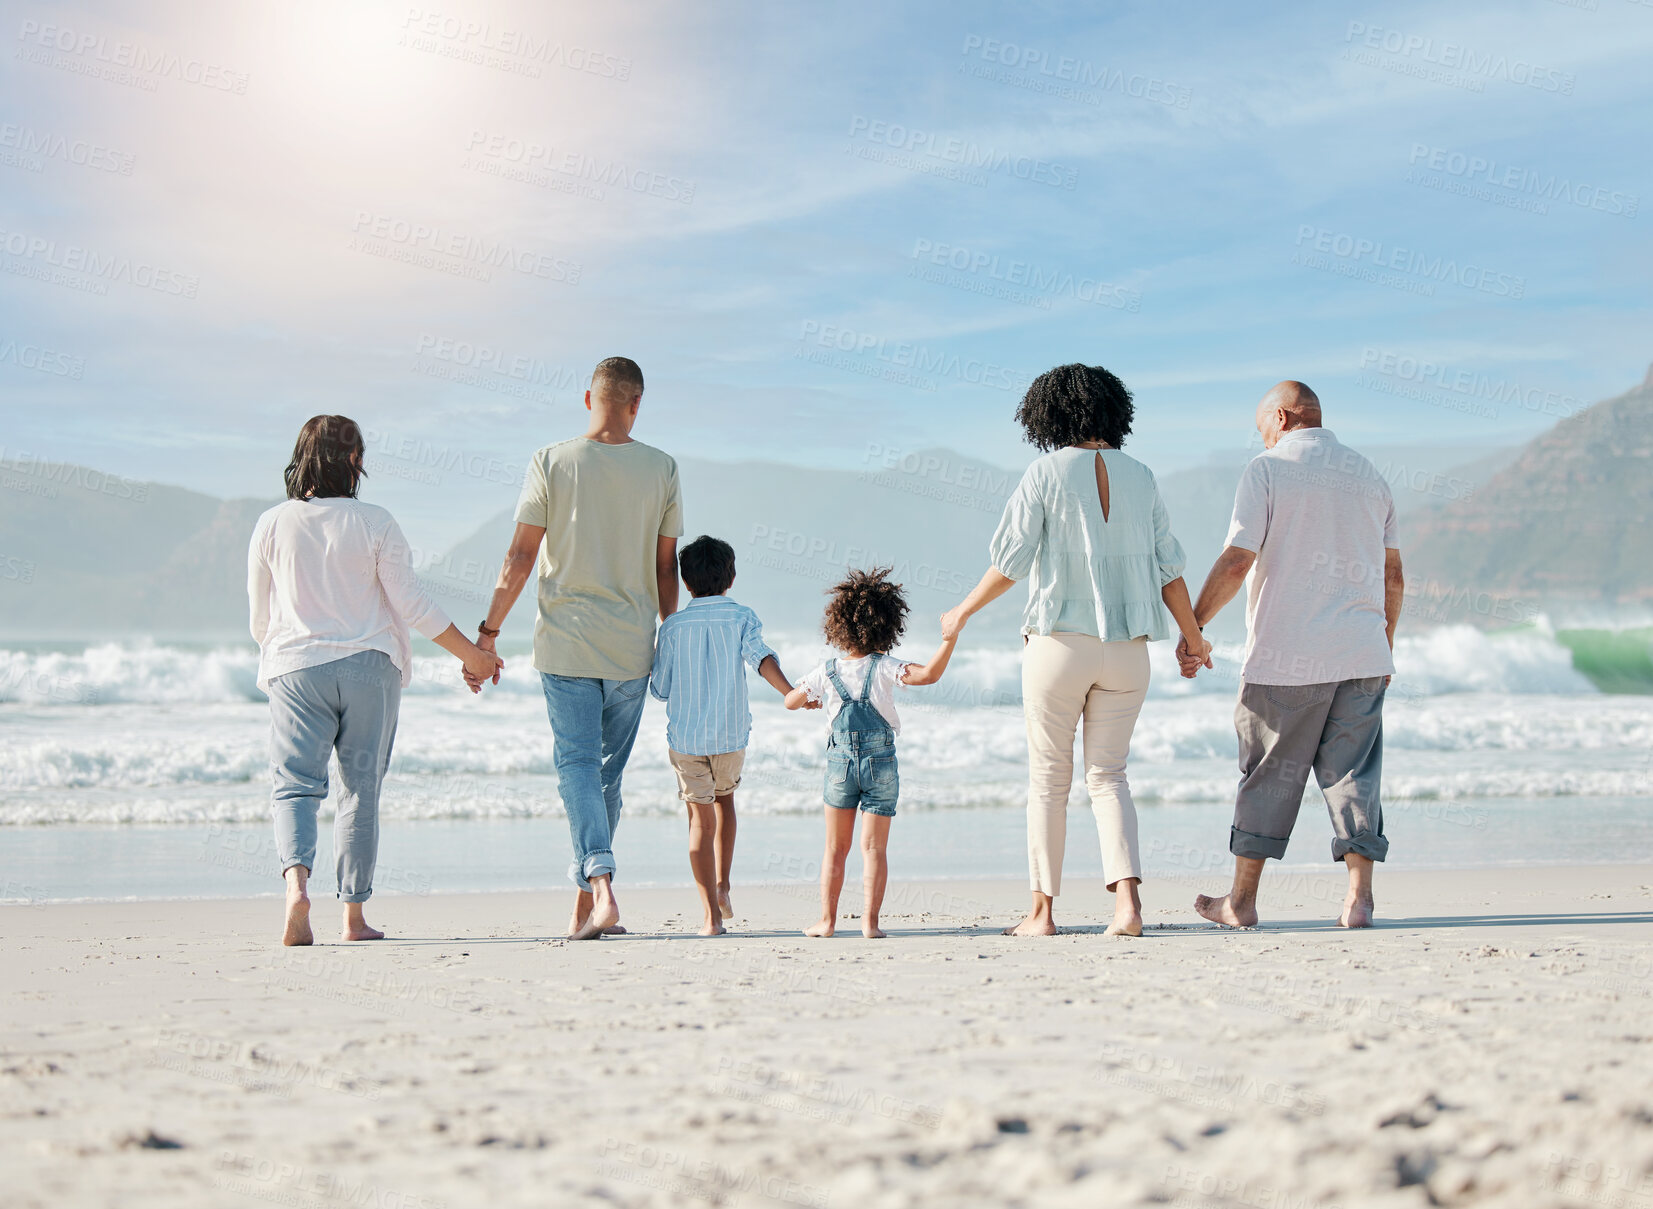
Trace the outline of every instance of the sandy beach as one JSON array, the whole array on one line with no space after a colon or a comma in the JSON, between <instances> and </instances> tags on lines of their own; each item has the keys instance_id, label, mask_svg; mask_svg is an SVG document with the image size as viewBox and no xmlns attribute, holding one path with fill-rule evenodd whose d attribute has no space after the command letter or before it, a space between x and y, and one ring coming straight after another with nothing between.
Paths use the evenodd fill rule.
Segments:
<instances>
[{"instance_id":1,"label":"sandy beach","mask_svg":"<svg viewBox=\"0 0 1653 1209\"><path fill-rule=\"evenodd\" d=\"M383 943L284 951L274 943L277 901L103 903L4 908L0 1151L9 1206L294 1206L795 1205L1653 1206L1652 865L1556 869L1396 873L1378 881L1380 928L1356 935L1329 926L1341 891L1336 875L1280 875L1265 883L1266 927L1222 933L1191 914L1192 880L1160 880L1143 887L1150 933L1137 941L1103 938L1107 902L1097 882L1074 882L1061 902L1065 935L1037 942L996 935L1025 903L1020 882L894 884L887 907L888 941L865 941L851 918L830 942L802 939L813 891L801 885L737 889L737 934L699 939L689 891L632 891L621 899L634 935L575 945L560 939L564 894L381 897L369 916L393 935ZM332 936L336 904L317 900L318 936Z\"/></svg>"}]
</instances>

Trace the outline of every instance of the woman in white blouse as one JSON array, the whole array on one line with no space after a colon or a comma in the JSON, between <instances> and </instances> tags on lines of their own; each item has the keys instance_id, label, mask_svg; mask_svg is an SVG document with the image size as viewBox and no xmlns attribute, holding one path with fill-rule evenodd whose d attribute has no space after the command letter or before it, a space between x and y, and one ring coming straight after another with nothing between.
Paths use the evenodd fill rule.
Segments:
<instances>
[{"instance_id":1,"label":"woman in white blouse","mask_svg":"<svg viewBox=\"0 0 1653 1209\"><path fill-rule=\"evenodd\" d=\"M429 598L414 576L406 540L388 510L355 499L363 470L364 447L359 426L342 415L315 416L303 426L284 476L288 499L260 516L249 547L248 578L252 634L260 647L258 682L270 698L272 799L277 849L287 890L284 945L312 944L307 882L315 857L318 808L328 792L330 756L337 751L340 783L334 830L338 896L345 902L343 940L381 939L384 934L365 923L363 903L370 897L377 852L379 793L391 753L402 689L412 677L410 625L461 660L475 692L483 679L497 680L502 661L468 641Z\"/></svg>"},{"instance_id":2,"label":"woman in white blouse","mask_svg":"<svg viewBox=\"0 0 1653 1209\"><path fill-rule=\"evenodd\" d=\"M1028 441L1047 453L1029 466L1006 508L990 547L991 567L967 598L942 618L944 636L956 635L974 613L1026 578L1030 592L1024 620L1023 698L1029 749L1028 831L1032 910L1008 935L1054 935L1053 901L1060 891L1075 731L1082 722L1085 777L1100 837L1106 885L1115 892L1115 916L1109 935L1139 935L1141 868L1136 815L1125 771L1130 739L1150 682L1147 641L1170 638L1164 610L1169 609L1191 651L1209 666L1210 645L1199 632L1183 578L1184 558L1149 468L1119 451L1133 420L1132 394L1104 368L1072 364L1052 369L1033 381L1016 414Z\"/></svg>"}]
</instances>

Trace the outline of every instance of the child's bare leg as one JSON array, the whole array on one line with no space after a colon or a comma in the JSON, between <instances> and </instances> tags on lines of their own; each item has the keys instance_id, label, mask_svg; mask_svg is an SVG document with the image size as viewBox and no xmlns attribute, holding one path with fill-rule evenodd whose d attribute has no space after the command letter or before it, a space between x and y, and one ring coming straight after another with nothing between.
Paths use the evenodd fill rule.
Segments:
<instances>
[{"instance_id":1,"label":"child's bare leg","mask_svg":"<svg viewBox=\"0 0 1653 1209\"><path fill-rule=\"evenodd\" d=\"M689 816L689 861L703 911L703 924L699 934L709 936L722 934L724 930L717 902L715 845L717 807L712 803L691 802L686 803Z\"/></svg>"},{"instance_id":2,"label":"child's bare leg","mask_svg":"<svg viewBox=\"0 0 1653 1209\"><path fill-rule=\"evenodd\" d=\"M716 846L717 852L717 899L722 918L732 918L733 913L729 897L731 868L737 828L733 793L716 797L717 817Z\"/></svg>"},{"instance_id":3,"label":"child's bare leg","mask_svg":"<svg viewBox=\"0 0 1653 1209\"><path fill-rule=\"evenodd\" d=\"M865 812L863 819L861 844L864 866L864 893L863 934L868 938L884 938L886 934L879 925L881 907L887 883L887 838L893 817Z\"/></svg>"},{"instance_id":4,"label":"child's bare leg","mask_svg":"<svg viewBox=\"0 0 1653 1209\"><path fill-rule=\"evenodd\" d=\"M819 922L805 930L805 935L812 937L831 937L835 931L840 893L843 885L845 863L853 838L856 811L851 809L839 809L827 806L825 810L826 839L821 871L822 916Z\"/></svg>"}]
</instances>

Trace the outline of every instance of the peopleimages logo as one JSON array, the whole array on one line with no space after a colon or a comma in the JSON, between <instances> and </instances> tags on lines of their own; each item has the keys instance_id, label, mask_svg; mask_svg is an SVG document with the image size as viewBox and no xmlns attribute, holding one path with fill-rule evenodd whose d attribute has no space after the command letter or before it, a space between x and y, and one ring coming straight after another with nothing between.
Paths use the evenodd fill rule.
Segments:
<instances>
[{"instance_id":1,"label":"peopleimages logo","mask_svg":"<svg viewBox=\"0 0 1653 1209\"><path fill-rule=\"evenodd\" d=\"M1459 396L1478 404L1482 402L1516 407L1539 414L1565 418L1575 414L1585 406L1577 397L1525 384L1516 379L1498 377L1395 351L1368 346L1363 349L1360 361L1361 385L1408 396L1412 393L1380 384L1381 379L1407 385L1422 393L1416 396L1427 402L1435 401L1428 392L1436 391ZM1486 418L1496 418L1496 411Z\"/></svg>"},{"instance_id":2,"label":"peopleimages logo","mask_svg":"<svg viewBox=\"0 0 1653 1209\"><path fill-rule=\"evenodd\" d=\"M1352 265L1368 266L1375 272L1397 272L1436 282L1454 284L1470 290L1518 299L1524 296L1525 277L1492 271L1468 262L1460 263L1454 258L1432 255L1381 241L1303 224L1298 227L1296 242L1298 248L1335 257Z\"/></svg>"},{"instance_id":3,"label":"peopleimages logo","mask_svg":"<svg viewBox=\"0 0 1653 1209\"><path fill-rule=\"evenodd\" d=\"M486 345L425 332L419 336L415 353L450 363L458 367L500 375L535 385L548 386L562 390L571 389L582 384L581 375L575 370L549 363L545 359L521 354L510 354Z\"/></svg>"},{"instance_id":4,"label":"peopleimages logo","mask_svg":"<svg viewBox=\"0 0 1653 1209\"><path fill-rule=\"evenodd\" d=\"M499 67L499 62L488 62L487 53L521 61L532 70L526 73L538 77L541 64L624 82L629 80L632 68L631 58L565 43L561 40L414 7L408 9L402 23L406 35L422 35L433 42L430 46L416 45L415 49L430 50L448 57ZM435 39L441 39L455 53L443 53Z\"/></svg>"},{"instance_id":5,"label":"peopleimages logo","mask_svg":"<svg viewBox=\"0 0 1653 1209\"><path fill-rule=\"evenodd\" d=\"M79 166L120 175L131 175L135 164L134 156L85 139L72 138L11 123L0 124L0 147L43 160L54 159Z\"/></svg>"},{"instance_id":6,"label":"peopleimages logo","mask_svg":"<svg viewBox=\"0 0 1653 1209\"><path fill-rule=\"evenodd\" d=\"M1068 99L1088 100L1098 94L1112 92L1177 108L1188 108L1192 93L1185 86L1140 73L1127 74L1119 69L1068 56L1053 57L1048 51L975 34L966 35L962 53L967 58L979 58L985 64L1005 67L1027 78L1021 81L978 71L978 75L1008 83L1017 83L1031 91L1050 92Z\"/></svg>"},{"instance_id":7,"label":"peopleimages logo","mask_svg":"<svg viewBox=\"0 0 1653 1209\"><path fill-rule=\"evenodd\" d=\"M1011 390L1024 389L1033 379L1027 373L976 358L935 350L921 344L903 341L891 341L882 336L813 320L802 322L800 341L806 344L813 343L821 348L875 359L901 369L955 379L972 384Z\"/></svg>"},{"instance_id":8,"label":"peopleimages logo","mask_svg":"<svg viewBox=\"0 0 1653 1209\"><path fill-rule=\"evenodd\" d=\"M1492 158L1414 142L1408 160L1410 167L1547 201L1563 201L1581 208L1630 217L1639 211L1639 195L1573 181L1561 175L1500 163Z\"/></svg>"},{"instance_id":9,"label":"peopleimages logo","mask_svg":"<svg viewBox=\"0 0 1653 1209\"><path fill-rule=\"evenodd\" d=\"M48 375L66 377L78 380L84 378L85 360L77 355L34 344L0 338L0 365L9 364Z\"/></svg>"},{"instance_id":10,"label":"peopleimages logo","mask_svg":"<svg viewBox=\"0 0 1653 1209\"><path fill-rule=\"evenodd\" d=\"M249 75L222 66L125 41L112 41L102 34L31 20L23 20L17 38L28 49L74 56L105 67L127 69L148 75L241 95L247 91ZM34 56L19 53L18 57L38 61Z\"/></svg>"},{"instance_id":11,"label":"peopleimages logo","mask_svg":"<svg viewBox=\"0 0 1653 1209\"><path fill-rule=\"evenodd\" d=\"M431 258L439 258L470 270L467 274L483 281L491 280L490 268L503 268L529 276L570 284L578 284L581 272L580 263L531 249L519 248L507 241L469 235L381 214L359 211L351 229L355 235L354 249L446 270L450 267Z\"/></svg>"},{"instance_id":12,"label":"peopleimages logo","mask_svg":"<svg viewBox=\"0 0 1653 1209\"><path fill-rule=\"evenodd\" d=\"M1503 81L1561 95L1572 96L1576 82L1574 74L1494 52L1481 52L1463 45L1350 20L1344 41L1447 72L1454 72L1486 80Z\"/></svg>"},{"instance_id":13,"label":"peopleimages logo","mask_svg":"<svg viewBox=\"0 0 1653 1209\"><path fill-rule=\"evenodd\" d=\"M166 294L192 299L196 297L200 283L198 277L180 273L123 255L101 253L73 243L60 244L57 240L15 231L0 230L0 251L43 273L54 271L91 284L121 283ZM24 272L28 276L40 275Z\"/></svg>"},{"instance_id":14,"label":"peopleimages logo","mask_svg":"<svg viewBox=\"0 0 1653 1209\"><path fill-rule=\"evenodd\" d=\"M632 166L621 161L597 157L573 150L560 150L548 144L473 129L466 150L476 157L526 171L537 169L579 180L684 204L692 203L696 186L694 181Z\"/></svg>"},{"instance_id":15,"label":"peopleimages logo","mask_svg":"<svg viewBox=\"0 0 1653 1209\"><path fill-rule=\"evenodd\" d=\"M943 137L924 130L856 115L851 119L849 137L900 154L915 155L966 171L973 170L999 173L1030 182L1070 190L1076 187L1077 169L1035 157L1016 154L990 146L983 146L955 136Z\"/></svg>"},{"instance_id":16,"label":"peopleimages logo","mask_svg":"<svg viewBox=\"0 0 1653 1209\"><path fill-rule=\"evenodd\" d=\"M1126 286L1104 282L1066 270L1048 269L1034 262L1001 257L997 254L921 238L916 239L910 257L920 263L982 277L1041 294L1069 297L1081 302L1134 312L1140 309L1141 293Z\"/></svg>"}]
</instances>

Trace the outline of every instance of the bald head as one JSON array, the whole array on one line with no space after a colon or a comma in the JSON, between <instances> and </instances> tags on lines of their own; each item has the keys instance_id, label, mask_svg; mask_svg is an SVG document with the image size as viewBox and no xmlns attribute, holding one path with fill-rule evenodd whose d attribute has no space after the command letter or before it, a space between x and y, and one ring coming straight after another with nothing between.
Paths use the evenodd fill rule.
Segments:
<instances>
[{"instance_id":1,"label":"bald head","mask_svg":"<svg viewBox=\"0 0 1653 1209\"><path fill-rule=\"evenodd\" d=\"M1322 413L1320 401L1313 390L1300 381L1288 380L1278 383L1267 392L1259 404L1256 417L1256 426L1263 439L1264 447L1272 449L1285 432L1300 428L1319 427L1322 423Z\"/></svg>"}]
</instances>

